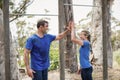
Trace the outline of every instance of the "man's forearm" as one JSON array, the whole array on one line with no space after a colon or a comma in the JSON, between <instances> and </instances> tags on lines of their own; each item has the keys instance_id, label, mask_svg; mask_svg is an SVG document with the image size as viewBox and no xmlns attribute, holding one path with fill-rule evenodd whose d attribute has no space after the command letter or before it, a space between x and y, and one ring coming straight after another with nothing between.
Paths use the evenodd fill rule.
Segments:
<instances>
[{"instance_id":1,"label":"man's forearm","mask_svg":"<svg viewBox=\"0 0 120 80\"><path fill-rule=\"evenodd\" d=\"M61 39L66 35L69 30L66 30L60 34L59 35L60 39Z\"/></svg>"},{"instance_id":2,"label":"man's forearm","mask_svg":"<svg viewBox=\"0 0 120 80\"><path fill-rule=\"evenodd\" d=\"M60 40L61 39L66 35L69 30L65 30L65 31L59 34L56 38L56 40Z\"/></svg>"},{"instance_id":3,"label":"man's forearm","mask_svg":"<svg viewBox=\"0 0 120 80\"><path fill-rule=\"evenodd\" d=\"M58 35L62 38L66 35L69 30L66 30L60 34Z\"/></svg>"}]
</instances>

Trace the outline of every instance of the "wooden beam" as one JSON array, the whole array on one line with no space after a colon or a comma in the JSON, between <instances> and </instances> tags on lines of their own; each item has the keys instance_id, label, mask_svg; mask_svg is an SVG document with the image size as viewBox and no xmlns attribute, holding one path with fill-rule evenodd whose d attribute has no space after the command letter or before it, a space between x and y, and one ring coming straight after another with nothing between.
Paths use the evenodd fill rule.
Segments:
<instances>
[{"instance_id":1,"label":"wooden beam","mask_svg":"<svg viewBox=\"0 0 120 80\"><path fill-rule=\"evenodd\" d=\"M107 58L108 60L107 55L107 42L108 44L107 40L108 42L107 35L107 22L108 17L107 14L108 16L107 12L108 14L107 6L107 1L109 0L103 0L101 1L102 3L102 27L103 25L102 30L103 28L102 32L103 30L102 36L103 34L103 42L102 40L103 44L103 80L108 80L108 67Z\"/></svg>"},{"instance_id":2,"label":"wooden beam","mask_svg":"<svg viewBox=\"0 0 120 80\"><path fill-rule=\"evenodd\" d=\"M101 7L99 6L87 5L75 4L68 4L66 3L63 5L68 6L77 6L88 7Z\"/></svg>"},{"instance_id":3,"label":"wooden beam","mask_svg":"<svg viewBox=\"0 0 120 80\"><path fill-rule=\"evenodd\" d=\"M9 0L3 0L3 16L4 30L4 41L5 55L5 77L6 79L4 80L11 80L11 76L9 75L11 74L10 70L11 72L10 67L10 40L9 35L10 31L9 26Z\"/></svg>"},{"instance_id":4,"label":"wooden beam","mask_svg":"<svg viewBox=\"0 0 120 80\"><path fill-rule=\"evenodd\" d=\"M15 13L8 14L11 16L59 16L56 14L23 14L17 13L19 14Z\"/></svg>"},{"instance_id":5,"label":"wooden beam","mask_svg":"<svg viewBox=\"0 0 120 80\"><path fill-rule=\"evenodd\" d=\"M65 64L64 55L64 51L65 47L64 49L64 43L63 39L59 41L59 48L60 62L60 80L65 80ZM64 15L63 11L65 11L63 9L64 5L63 4L63 0L58 0L59 14L58 18L59 24L59 33L63 32L64 30Z\"/></svg>"},{"instance_id":6,"label":"wooden beam","mask_svg":"<svg viewBox=\"0 0 120 80\"><path fill-rule=\"evenodd\" d=\"M75 73L77 70L78 66L77 63L78 65L77 60L77 55L76 48L77 50L76 44L74 44L71 40L71 33L69 32L66 37L66 51L65 58L66 56L65 60L66 64L65 63L65 68L69 69L71 71L69 72ZM66 25L67 25L70 20L74 21L73 10L73 6L67 5L69 6L64 6L65 21ZM72 0L64 0L64 3L68 4L72 4L73 3Z\"/></svg>"}]
</instances>

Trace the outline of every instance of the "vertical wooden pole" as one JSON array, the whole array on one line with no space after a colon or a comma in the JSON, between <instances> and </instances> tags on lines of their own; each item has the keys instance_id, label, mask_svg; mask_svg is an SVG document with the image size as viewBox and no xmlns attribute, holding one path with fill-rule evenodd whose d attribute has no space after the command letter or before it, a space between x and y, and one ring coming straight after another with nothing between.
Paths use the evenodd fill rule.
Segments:
<instances>
[{"instance_id":1,"label":"vertical wooden pole","mask_svg":"<svg viewBox=\"0 0 120 80\"><path fill-rule=\"evenodd\" d=\"M65 58L66 56L65 60L66 64L65 63L65 68L71 69L69 70L73 73L75 73L77 70L78 66L77 63L78 65L77 60L77 56L76 47L77 49L76 44L73 44L71 40L71 36L70 31L67 35L66 42L66 51ZM70 20L74 21L73 12L73 6L71 5L64 5L65 21L66 22L66 26ZM72 0L64 0L64 4L72 4Z\"/></svg>"},{"instance_id":2,"label":"vertical wooden pole","mask_svg":"<svg viewBox=\"0 0 120 80\"><path fill-rule=\"evenodd\" d=\"M64 49L64 43L63 39L59 41L59 47L60 61L60 80L65 80L65 64L64 55L64 51L65 47ZM64 31L64 19L63 6L63 0L58 0L59 4L58 2L59 6L58 4L59 10L59 15L58 20L59 18L58 22L59 20L59 33L60 33Z\"/></svg>"},{"instance_id":3,"label":"vertical wooden pole","mask_svg":"<svg viewBox=\"0 0 120 80\"><path fill-rule=\"evenodd\" d=\"M108 67L107 58L108 60L107 55L107 42L108 44L107 39L108 41L107 36L107 18L108 20L107 11L108 13L107 6L107 1L109 0L102 0L102 23L103 29L102 27L103 31L103 34L102 32L103 36L103 80L108 80Z\"/></svg>"},{"instance_id":4,"label":"vertical wooden pole","mask_svg":"<svg viewBox=\"0 0 120 80\"><path fill-rule=\"evenodd\" d=\"M10 71L10 40L9 35L10 31L9 26L9 0L3 0L3 16L4 30L4 41L5 55L5 74L6 78L5 76L6 79L4 80L11 80Z\"/></svg>"}]
</instances>

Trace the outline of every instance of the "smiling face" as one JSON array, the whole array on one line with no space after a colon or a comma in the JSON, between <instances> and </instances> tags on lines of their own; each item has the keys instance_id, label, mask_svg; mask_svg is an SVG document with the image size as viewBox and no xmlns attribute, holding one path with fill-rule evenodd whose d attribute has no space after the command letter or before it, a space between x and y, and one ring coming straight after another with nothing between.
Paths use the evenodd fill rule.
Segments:
<instances>
[{"instance_id":1,"label":"smiling face","mask_svg":"<svg viewBox=\"0 0 120 80\"><path fill-rule=\"evenodd\" d=\"M38 31L44 33L42 34L46 34L48 30L48 22L43 20L40 20L37 24Z\"/></svg>"},{"instance_id":2,"label":"smiling face","mask_svg":"<svg viewBox=\"0 0 120 80\"><path fill-rule=\"evenodd\" d=\"M86 35L85 37L85 32L81 32L79 35L79 37L83 40L87 39Z\"/></svg>"},{"instance_id":3,"label":"smiling face","mask_svg":"<svg viewBox=\"0 0 120 80\"><path fill-rule=\"evenodd\" d=\"M48 23L45 23L44 26L40 26L40 31L44 34L46 34L48 30Z\"/></svg>"},{"instance_id":4,"label":"smiling face","mask_svg":"<svg viewBox=\"0 0 120 80\"><path fill-rule=\"evenodd\" d=\"M83 30L79 35L79 36L82 40L86 40L90 41L90 35L89 31Z\"/></svg>"}]
</instances>

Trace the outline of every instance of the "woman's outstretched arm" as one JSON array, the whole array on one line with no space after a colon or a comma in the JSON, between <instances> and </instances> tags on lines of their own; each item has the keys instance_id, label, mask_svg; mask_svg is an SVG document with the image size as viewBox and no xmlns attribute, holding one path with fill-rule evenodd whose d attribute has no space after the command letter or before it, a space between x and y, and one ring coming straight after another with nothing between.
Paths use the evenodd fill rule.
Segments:
<instances>
[{"instance_id":1,"label":"woman's outstretched arm","mask_svg":"<svg viewBox=\"0 0 120 80\"><path fill-rule=\"evenodd\" d=\"M82 46L83 45L83 41L76 38L75 33L74 22L70 22L71 32L71 41L77 44Z\"/></svg>"}]
</instances>

